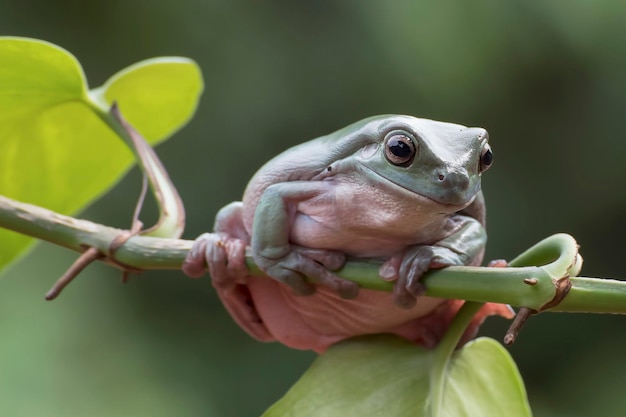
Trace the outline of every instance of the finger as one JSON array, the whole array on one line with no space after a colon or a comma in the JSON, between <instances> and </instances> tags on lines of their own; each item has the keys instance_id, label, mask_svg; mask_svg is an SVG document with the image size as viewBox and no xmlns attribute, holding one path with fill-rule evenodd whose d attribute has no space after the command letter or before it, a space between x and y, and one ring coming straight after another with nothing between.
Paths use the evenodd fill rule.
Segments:
<instances>
[{"instance_id":1,"label":"finger","mask_svg":"<svg viewBox=\"0 0 626 417\"><path fill-rule=\"evenodd\" d=\"M316 290L315 285L309 283L303 275L296 271L291 269L287 269L279 266L269 268L266 273L271 277L282 283L286 284L290 287L295 295L305 296L314 294Z\"/></svg>"},{"instance_id":2,"label":"finger","mask_svg":"<svg viewBox=\"0 0 626 417\"><path fill-rule=\"evenodd\" d=\"M205 239L198 238L193 244L184 261L182 267L182 271L188 276L192 278L199 278L205 274L207 267L205 260L205 252L207 243Z\"/></svg>"},{"instance_id":3,"label":"finger","mask_svg":"<svg viewBox=\"0 0 626 417\"><path fill-rule=\"evenodd\" d=\"M416 302L416 298L406 289L406 278L401 275L396 282L393 289L393 299L395 304L404 309L409 309L415 306Z\"/></svg>"},{"instance_id":4,"label":"finger","mask_svg":"<svg viewBox=\"0 0 626 417\"><path fill-rule=\"evenodd\" d=\"M335 292L341 297L345 299L350 299L355 298L358 294L358 286L356 283L338 277L330 272L323 266L296 253L297 264L298 262L297 269L312 282L330 289Z\"/></svg>"},{"instance_id":5,"label":"finger","mask_svg":"<svg viewBox=\"0 0 626 417\"><path fill-rule=\"evenodd\" d=\"M394 256L386 261L379 269L379 275L383 280L391 282L397 280L399 276L399 271L400 265L402 258L401 256Z\"/></svg>"},{"instance_id":6,"label":"finger","mask_svg":"<svg viewBox=\"0 0 626 417\"><path fill-rule=\"evenodd\" d=\"M406 309L410 309L415 305L416 301L415 297L407 291L406 285L407 287L408 277L407 263L405 259L400 265L398 269L398 277L395 283L393 290L393 295L394 303L400 307Z\"/></svg>"},{"instance_id":7,"label":"finger","mask_svg":"<svg viewBox=\"0 0 626 417\"><path fill-rule=\"evenodd\" d=\"M424 273L429 269L432 257L432 251L427 249L426 247L422 247L402 260L399 270L399 277L394 288L394 302L402 308L411 308L415 305L417 297L425 294L425 288L420 280Z\"/></svg>"},{"instance_id":8,"label":"finger","mask_svg":"<svg viewBox=\"0 0 626 417\"><path fill-rule=\"evenodd\" d=\"M234 281L228 270L228 256L224 242L218 239L206 242L205 257L213 285L218 288L228 288L234 286Z\"/></svg>"},{"instance_id":9,"label":"finger","mask_svg":"<svg viewBox=\"0 0 626 417\"><path fill-rule=\"evenodd\" d=\"M340 269L345 263L346 258L344 253L337 251L318 249L314 249L302 247L292 247L296 252L321 264L326 269L332 271Z\"/></svg>"},{"instance_id":10,"label":"finger","mask_svg":"<svg viewBox=\"0 0 626 417\"><path fill-rule=\"evenodd\" d=\"M495 259L497 260L493 260L488 263L488 267L503 268L508 267L508 263L506 260L502 259Z\"/></svg>"},{"instance_id":11,"label":"finger","mask_svg":"<svg viewBox=\"0 0 626 417\"><path fill-rule=\"evenodd\" d=\"M245 256L246 252L246 242L239 239L228 239L225 244L227 256L227 268L230 275L236 278L237 281L245 282L245 279L249 274L246 264Z\"/></svg>"},{"instance_id":12,"label":"finger","mask_svg":"<svg viewBox=\"0 0 626 417\"><path fill-rule=\"evenodd\" d=\"M424 274L430 267L430 259L426 258L418 258L412 262L408 271L407 276L406 288L409 293L416 297L424 295L426 291L424 286L420 280Z\"/></svg>"}]
</instances>

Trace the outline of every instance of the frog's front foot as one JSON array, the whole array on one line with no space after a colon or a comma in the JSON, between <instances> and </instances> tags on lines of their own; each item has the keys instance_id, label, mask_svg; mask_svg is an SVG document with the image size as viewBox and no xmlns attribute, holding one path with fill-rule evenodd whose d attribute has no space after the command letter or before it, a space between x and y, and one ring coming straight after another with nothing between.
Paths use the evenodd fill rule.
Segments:
<instances>
[{"instance_id":1,"label":"frog's front foot","mask_svg":"<svg viewBox=\"0 0 626 417\"><path fill-rule=\"evenodd\" d=\"M254 300L247 284L248 273L245 263L246 242L242 240L224 233L206 233L196 239L183 264L182 270L187 275L194 278L202 276L208 270L211 276L212 282L222 302L233 318L241 327L251 335L261 341L273 341L274 339L265 325L256 308Z\"/></svg>"},{"instance_id":2,"label":"frog's front foot","mask_svg":"<svg viewBox=\"0 0 626 417\"><path fill-rule=\"evenodd\" d=\"M286 254L279 256L269 256L265 254L255 254L254 259L258 266L269 276L291 287L295 295L312 295L316 289L315 285L321 285L330 289L335 292L341 297L347 299L356 298L359 289L357 284L334 275L331 271L337 270L345 264L345 255L341 252L319 249L313 249L295 246L291 246Z\"/></svg>"},{"instance_id":3,"label":"frog's front foot","mask_svg":"<svg viewBox=\"0 0 626 417\"><path fill-rule=\"evenodd\" d=\"M246 242L239 239L230 237L224 234L212 233L205 233L196 239L183 264L182 269L185 274L193 278L201 277L208 269L214 286L221 289L226 289L234 287L238 283L245 283L245 279L248 274L245 263L245 256Z\"/></svg>"},{"instance_id":4,"label":"frog's front foot","mask_svg":"<svg viewBox=\"0 0 626 417\"><path fill-rule=\"evenodd\" d=\"M421 296L425 294L425 288L420 279L431 267L435 253L433 246L416 246L410 248L403 253L395 255L383 264L379 270L380 277L388 281L395 281L393 293L394 301L398 306L408 309L413 307L416 303L417 297Z\"/></svg>"}]
</instances>

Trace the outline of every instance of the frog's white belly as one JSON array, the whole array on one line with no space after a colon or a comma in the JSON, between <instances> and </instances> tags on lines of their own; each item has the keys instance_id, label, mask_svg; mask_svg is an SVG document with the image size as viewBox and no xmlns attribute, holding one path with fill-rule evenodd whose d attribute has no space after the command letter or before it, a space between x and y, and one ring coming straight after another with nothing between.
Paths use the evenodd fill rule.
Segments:
<instances>
[{"instance_id":1,"label":"frog's white belly","mask_svg":"<svg viewBox=\"0 0 626 417\"><path fill-rule=\"evenodd\" d=\"M332 223L327 222L321 223L309 216L299 213L295 218L290 231L290 241L297 245L320 249L337 250L342 252L349 256L369 258L377 257L386 258L403 250L409 246L417 244L426 244L434 242L431 234L415 234L405 237L390 237L384 234L379 234L376 229L370 230L356 230L350 227L349 221L342 222L342 219L334 218Z\"/></svg>"},{"instance_id":2,"label":"frog's white belly","mask_svg":"<svg viewBox=\"0 0 626 417\"><path fill-rule=\"evenodd\" d=\"M368 182L354 183L339 182L327 187L327 191L311 199L297 203L291 209L290 241L298 245L314 248L339 250L351 256L364 257L388 257L410 246L420 244L432 244L456 232L457 226L452 218L454 211L448 206L442 205L422 196L395 186L380 187Z\"/></svg>"}]
</instances>

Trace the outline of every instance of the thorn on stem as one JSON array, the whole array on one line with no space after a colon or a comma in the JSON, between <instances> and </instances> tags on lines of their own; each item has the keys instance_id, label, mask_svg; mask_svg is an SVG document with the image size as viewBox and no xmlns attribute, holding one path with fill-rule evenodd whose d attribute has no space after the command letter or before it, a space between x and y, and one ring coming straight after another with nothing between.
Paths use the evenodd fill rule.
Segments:
<instances>
[{"instance_id":1,"label":"thorn on stem","mask_svg":"<svg viewBox=\"0 0 626 417\"><path fill-rule=\"evenodd\" d=\"M45 299L49 301L55 299L68 284L81 272L90 264L96 260L102 258L103 256L96 248L90 247L83 253L80 256L58 280L46 294Z\"/></svg>"},{"instance_id":2,"label":"thorn on stem","mask_svg":"<svg viewBox=\"0 0 626 417\"><path fill-rule=\"evenodd\" d=\"M533 286L537 285L539 283L538 279L534 278L525 278L523 281L524 283L528 285Z\"/></svg>"},{"instance_id":3,"label":"thorn on stem","mask_svg":"<svg viewBox=\"0 0 626 417\"><path fill-rule=\"evenodd\" d=\"M503 343L508 346L512 345L516 340L522 327L530 316L531 315L536 313L536 311L532 309L525 307L521 307L518 312L509 328L504 337Z\"/></svg>"}]
</instances>

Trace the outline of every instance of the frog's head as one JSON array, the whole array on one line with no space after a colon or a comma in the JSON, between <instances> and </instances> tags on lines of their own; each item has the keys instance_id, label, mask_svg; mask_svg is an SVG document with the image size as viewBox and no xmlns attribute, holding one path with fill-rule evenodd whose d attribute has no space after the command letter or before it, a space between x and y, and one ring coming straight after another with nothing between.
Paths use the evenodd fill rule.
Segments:
<instances>
[{"instance_id":1,"label":"frog's head","mask_svg":"<svg viewBox=\"0 0 626 417\"><path fill-rule=\"evenodd\" d=\"M481 174L491 166L493 157L488 141L488 132L481 128L469 128L461 125L417 118L409 116L379 116L367 120L361 127L359 136L364 139L365 144L356 156L358 162L381 177L399 186L442 204L456 206L462 206L470 204L481 188Z\"/></svg>"}]
</instances>

